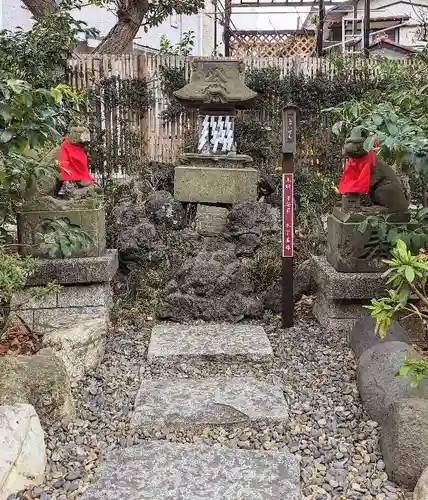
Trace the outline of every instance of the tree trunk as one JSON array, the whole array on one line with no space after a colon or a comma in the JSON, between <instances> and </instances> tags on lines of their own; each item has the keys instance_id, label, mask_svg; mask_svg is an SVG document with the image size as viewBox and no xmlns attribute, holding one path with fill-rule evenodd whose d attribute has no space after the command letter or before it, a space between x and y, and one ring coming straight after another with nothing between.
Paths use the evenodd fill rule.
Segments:
<instances>
[{"instance_id":1,"label":"tree trunk","mask_svg":"<svg viewBox=\"0 0 428 500\"><path fill-rule=\"evenodd\" d=\"M22 0L24 4L34 17L37 20L41 19L46 12L52 12L58 9L57 4L55 0Z\"/></svg>"},{"instance_id":2,"label":"tree trunk","mask_svg":"<svg viewBox=\"0 0 428 500\"><path fill-rule=\"evenodd\" d=\"M126 2L125 8L118 7L117 13L118 19L117 23L109 32L100 44L94 49L93 53L106 54L121 54L125 52L129 45L135 38L143 22L144 18L147 13L149 6L148 0L133 0Z\"/></svg>"}]
</instances>

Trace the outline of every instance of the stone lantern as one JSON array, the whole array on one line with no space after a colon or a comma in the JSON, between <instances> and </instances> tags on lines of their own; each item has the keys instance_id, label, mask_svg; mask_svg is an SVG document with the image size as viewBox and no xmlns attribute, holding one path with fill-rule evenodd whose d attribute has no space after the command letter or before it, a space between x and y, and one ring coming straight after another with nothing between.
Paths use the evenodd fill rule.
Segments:
<instances>
[{"instance_id":1,"label":"stone lantern","mask_svg":"<svg viewBox=\"0 0 428 500\"><path fill-rule=\"evenodd\" d=\"M217 218L219 231L227 212L223 205L257 200L257 186L259 178L259 172L251 166L253 160L249 155L237 154L234 133L236 111L250 108L257 94L246 86L244 82L245 65L242 61L196 58L193 62L190 82L174 94L183 106L199 110L198 125L198 146L196 152L183 155L183 164L175 168L174 196L178 201L221 206L217 209L198 206L199 219L206 217L210 220L204 225L219 234L214 228L212 217ZM204 233L203 229L199 232Z\"/></svg>"}]
</instances>

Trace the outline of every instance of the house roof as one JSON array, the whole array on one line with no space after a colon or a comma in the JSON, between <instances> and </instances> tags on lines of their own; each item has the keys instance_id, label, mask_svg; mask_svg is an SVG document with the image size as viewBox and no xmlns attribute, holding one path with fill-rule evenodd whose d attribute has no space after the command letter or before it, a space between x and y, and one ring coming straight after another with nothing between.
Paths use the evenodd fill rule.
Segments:
<instances>
[{"instance_id":1,"label":"house roof","mask_svg":"<svg viewBox=\"0 0 428 500\"><path fill-rule=\"evenodd\" d=\"M410 47L402 45L392 41L386 36L380 36L369 46L369 50L376 48L389 48L400 52L407 53L417 53L418 51Z\"/></svg>"}]
</instances>

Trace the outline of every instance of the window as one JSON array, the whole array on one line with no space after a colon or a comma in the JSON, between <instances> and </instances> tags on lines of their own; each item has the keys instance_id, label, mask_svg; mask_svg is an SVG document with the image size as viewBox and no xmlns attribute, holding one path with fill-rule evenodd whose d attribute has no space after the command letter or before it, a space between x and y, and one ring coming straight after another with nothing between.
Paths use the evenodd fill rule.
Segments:
<instances>
[{"instance_id":1,"label":"window","mask_svg":"<svg viewBox=\"0 0 428 500\"><path fill-rule=\"evenodd\" d=\"M381 37L383 35L387 36L390 41L397 43L399 43L399 31L396 27L396 29L391 29L384 32L379 32L381 31L377 28L373 29L370 29L370 33L373 44L375 42L377 37ZM376 34L372 34L376 32Z\"/></svg>"},{"instance_id":2,"label":"window","mask_svg":"<svg viewBox=\"0 0 428 500\"><path fill-rule=\"evenodd\" d=\"M179 15L175 12L170 15L170 26L174 28L178 28L179 26Z\"/></svg>"}]
</instances>

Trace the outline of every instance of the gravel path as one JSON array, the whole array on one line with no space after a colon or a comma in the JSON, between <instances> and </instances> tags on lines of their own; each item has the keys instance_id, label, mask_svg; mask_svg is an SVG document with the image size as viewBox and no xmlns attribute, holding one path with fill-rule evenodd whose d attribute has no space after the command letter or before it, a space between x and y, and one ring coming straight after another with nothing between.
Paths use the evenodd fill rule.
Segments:
<instances>
[{"instance_id":1,"label":"gravel path","mask_svg":"<svg viewBox=\"0 0 428 500\"><path fill-rule=\"evenodd\" d=\"M273 324L265 327L275 352L275 363L269 367L253 364L231 364L221 367L207 363L193 364L182 363L178 370L149 366L145 359L150 329L120 329L110 337L105 358L98 370L73 388L79 410L79 420L69 424L65 422L48 430L47 443L49 457L46 485L16 497L28 499L34 498L64 500L75 498L86 489L96 469L101 453L113 447L137 444L150 437L178 442L201 442L221 446L273 450L287 447L300 458L303 499L400 499L411 497L388 480L378 448L378 426L362 412L355 383L355 366L353 357L343 338L324 334L316 323L306 320L298 320L296 327L283 332ZM149 433L129 435L129 419L138 386L140 365L146 378L227 375L252 375L281 384L290 407L290 422L286 425L254 425L240 430L224 427L200 429L194 432L177 432L166 435L155 429Z\"/></svg>"}]
</instances>

